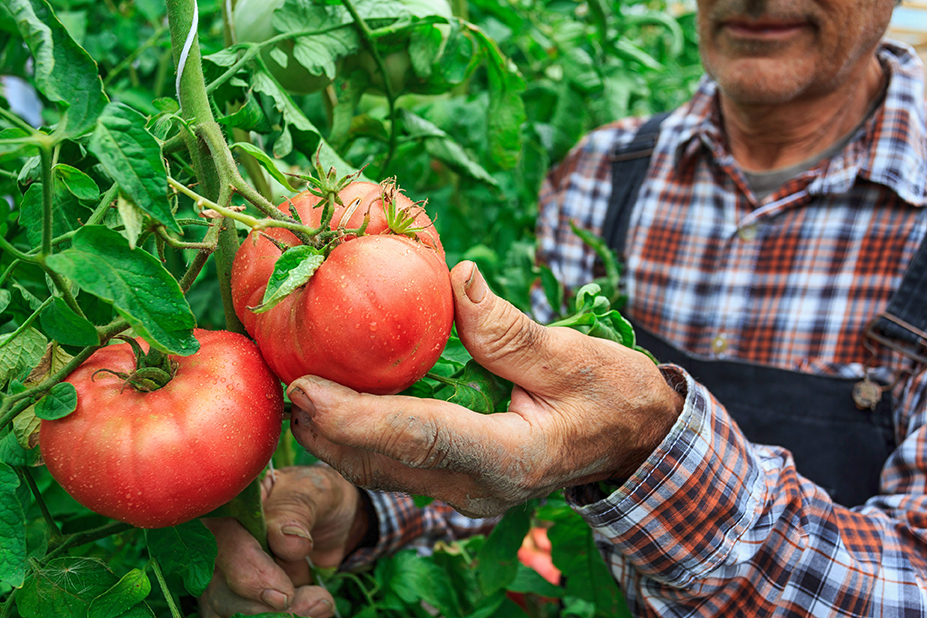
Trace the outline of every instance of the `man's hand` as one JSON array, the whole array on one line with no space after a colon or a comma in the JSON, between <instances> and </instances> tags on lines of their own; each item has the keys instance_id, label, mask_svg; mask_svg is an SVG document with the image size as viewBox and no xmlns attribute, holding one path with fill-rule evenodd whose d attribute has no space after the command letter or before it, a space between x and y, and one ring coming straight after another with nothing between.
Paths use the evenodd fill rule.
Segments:
<instances>
[{"instance_id":1,"label":"man's hand","mask_svg":"<svg viewBox=\"0 0 927 618\"><path fill-rule=\"evenodd\" d=\"M246 614L284 611L315 618L327 618L333 615L334 602L331 595L321 587L311 585L312 578L307 557L319 568L336 567L364 536L368 523L364 509L360 507L359 490L333 470L323 466L285 468L265 477L262 488L269 547L276 559L265 553L258 542L236 520L229 518L203 519L216 538L219 550L213 579L199 602L202 618L228 617L238 612Z\"/></svg>"},{"instance_id":2,"label":"man's hand","mask_svg":"<svg viewBox=\"0 0 927 618\"><path fill-rule=\"evenodd\" d=\"M569 329L543 327L491 292L473 263L463 262L451 271L458 335L475 360L490 371L516 384L508 412L482 415L450 403L399 396L365 395L312 375L293 381L288 394L297 407L292 413L292 433L302 445L360 487L403 491L442 499L467 516L496 515L529 498L543 496L558 488L633 474L666 435L681 411L683 400L666 382L657 367L644 355L609 341L593 338Z\"/></svg>"}]
</instances>

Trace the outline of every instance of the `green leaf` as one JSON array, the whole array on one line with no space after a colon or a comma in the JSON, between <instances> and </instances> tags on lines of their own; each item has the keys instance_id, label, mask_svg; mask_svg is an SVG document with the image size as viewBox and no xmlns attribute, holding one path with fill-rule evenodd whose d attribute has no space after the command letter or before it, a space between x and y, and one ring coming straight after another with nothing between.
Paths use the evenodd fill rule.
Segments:
<instances>
[{"instance_id":1,"label":"green leaf","mask_svg":"<svg viewBox=\"0 0 927 618\"><path fill-rule=\"evenodd\" d=\"M559 510L552 527L548 529L548 536L552 545L552 558L555 566L560 569L565 579L565 594L583 599L595 605L597 615L628 615L620 612L625 609L624 600L608 568L596 546L591 529L579 515L570 509L566 508Z\"/></svg>"},{"instance_id":2,"label":"green leaf","mask_svg":"<svg viewBox=\"0 0 927 618\"><path fill-rule=\"evenodd\" d=\"M80 200L89 201L100 199L100 191L95 181L89 176L83 172L73 167L63 164L58 164L52 169L56 177L62 184L72 195Z\"/></svg>"},{"instance_id":3,"label":"green leaf","mask_svg":"<svg viewBox=\"0 0 927 618\"><path fill-rule=\"evenodd\" d=\"M499 183L492 175L470 157L463 148L446 133L434 124L408 110L400 109L400 116L411 138L421 140L429 154L446 164L452 169L464 175L488 184L493 187L499 188Z\"/></svg>"},{"instance_id":4,"label":"green leaf","mask_svg":"<svg viewBox=\"0 0 927 618\"><path fill-rule=\"evenodd\" d=\"M13 466L23 466L32 467L40 464L41 460L40 449L36 447L28 449L20 445L15 434L12 431L0 439L0 462Z\"/></svg>"},{"instance_id":5,"label":"green leaf","mask_svg":"<svg viewBox=\"0 0 927 618\"><path fill-rule=\"evenodd\" d=\"M261 304L255 307L248 308L255 313L262 313L268 311L298 288L308 282L325 259L315 248L307 245L299 245L287 249L276 262L273 273L268 282Z\"/></svg>"},{"instance_id":6,"label":"green leaf","mask_svg":"<svg viewBox=\"0 0 927 618\"><path fill-rule=\"evenodd\" d=\"M517 566L517 572L514 580L506 589L513 592L528 593L551 598L561 598L564 594L564 589L549 582L534 569L519 563Z\"/></svg>"},{"instance_id":7,"label":"green leaf","mask_svg":"<svg viewBox=\"0 0 927 618\"><path fill-rule=\"evenodd\" d=\"M45 333L53 339L65 345L86 346L99 344L99 337L93 324L83 317L74 312L62 298L55 298L53 303L40 314L40 322Z\"/></svg>"},{"instance_id":8,"label":"green leaf","mask_svg":"<svg viewBox=\"0 0 927 618\"><path fill-rule=\"evenodd\" d=\"M130 571L108 590L93 600L89 607L88 618L121 618L127 611L147 597L151 590L151 583L147 575L139 569L135 568Z\"/></svg>"},{"instance_id":9,"label":"green leaf","mask_svg":"<svg viewBox=\"0 0 927 618\"><path fill-rule=\"evenodd\" d=\"M103 110L107 100L96 64L85 50L75 42L55 15L48 3L43 0L8 0L8 5L20 31L35 59L35 84L45 96L67 109L66 115L55 131L69 137L80 135L90 129Z\"/></svg>"},{"instance_id":10,"label":"green leaf","mask_svg":"<svg viewBox=\"0 0 927 618\"><path fill-rule=\"evenodd\" d=\"M141 235L145 213L133 202L129 200L120 192L117 201L117 210L124 226L124 235L128 242L130 249L135 249L138 237Z\"/></svg>"},{"instance_id":11,"label":"green leaf","mask_svg":"<svg viewBox=\"0 0 927 618\"><path fill-rule=\"evenodd\" d=\"M81 220L87 220L92 211L81 203L65 186L59 179L53 182L54 188L52 199L52 236L57 236L79 229ZM37 182L30 185L23 196L21 218L21 222L26 228L27 238L32 246L36 247L41 243L43 224L43 196L44 184Z\"/></svg>"},{"instance_id":12,"label":"green leaf","mask_svg":"<svg viewBox=\"0 0 927 618\"><path fill-rule=\"evenodd\" d=\"M246 142L238 142L231 145L230 149L237 149L241 150L255 158L273 178L286 188L292 191L298 190L290 184L290 179L278 169L274 162L264 151L250 143Z\"/></svg>"},{"instance_id":13,"label":"green leaf","mask_svg":"<svg viewBox=\"0 0 927 618\"><path fill-rule=\"evenodd\" d=\"M37 402L35 408L35 416L42 420L57 420L63 418L73 412L76 408L78 395L75 387L71 384L67 382L62 382L53 386L46 395Z\"/></svg>"},{"instance_id":14,"label":"green leaf","mask_svg":"<svg viewBox=\"0 0 927 618\"><path fill-rule=\"evenodd\" d=\"M181 577L188 592L194 596L199 596L204 592L212 577L217 553L217 546L215 538L198 518L180 525L168 528L145 530L150 556L157 560L165 572L174 573Z\"/></svg>"},{"instance_id":15,"label":"green leaf","mask_svg":"<svg viewBox=\"0 0 927 618\"><path fill-rule=\"evenodd\" d=\"M492 531L477 556L480 566L479 573L480 587L484 594L488 595L498 590L506 588L514 581L518 568L517 552L529 530L536 502L532 500L525 505L509 509Z\"/></svg>"},{"instance_id":16,"label":"green leaf","mask_svg":"<svg viewBox=\"0 0 927 618\"><path fill-rule=\"evenodd\" d=\"M0 289L0 313L6 310L12 300L12 295L10 291L6 289Z\"/></svg>"},{"instance_id":17,"label":"green leaf","mask_svg":"<svg viewBox=\"0 0 927 618\"><path fill-rule=\"evenodd\" d=\"M117 312L131 324L133 328L153 346L161 351L185 356L195 353L200 346L192 333L195 323L195 319L178 283L154 256L139 249L131 250L126 240L117 232L101 226L84 226L74 235L72 248L47 257L48 266L70 278L84 290L113 304Z\"/></svg>"},{"instance_id":18,"label":"green leaf","mask_svg":"<svg viewBox=\"0 0 927 618\"><path fill-rule=\"evenodd\" d=\"M256 72L252 78L252 86L255 91L263 93L272 99L277 110L282 116L282 131L273 148L274 155L279 158L286 157L292 150L293 142L292 129L299 132L297 145L300 151L314 161L317 150L321 164L325 170L333 167L343 174L354 173L356 169L344 160L340 156L321 136L320 132L305 115L288 93L279 87L272 77L262 72Z\"/></svg>"},{"instance_id":19,"label":"green leaf","mask_svg":"<svg viewBox=\"0 0 927 618\"><path fill-rule=\"evenodd\" d=\"M339 6L328 6L308 0L288 0L274 12L272 23L275 30L284 33L305 31L309 27L319 30L318 34L297 37L294 41L293 56L296 61L314 75L325 75L332 80L337 72L336 61L340 58L360 50L361 46L356 29L352 27L335 28L338 26L350 24L352 20L346 9ZM366 20L371 17L365 7L359 5L358 10ZM399 3L387 2L380 2L388 8ZM395 15L395 8L391 14Z\"/></svg>"},{"instance_id":20,"label":"green leaf","mask_svg":"<svg viewBox=\"0 0 927 618\"><path fill-rule=\"evenodd\" d=\"M230 115L222 117L217 120L219 123L229 127L241 129L247 131L255 131L264 133L270 132L270 126L259 102L249 93L243 106L239 109Z\"/></svg>"},{"instance_id":21,"label":"green leaf","mask_svg":"<svg viewBox=\"0 0 927 618\"><path fill-rule=\"evenodd\" d=\"M35 403L17 415L13 420L13 433L19 445L24 449L29 449L34 448L37 444L38 433L40 428L41 420L35 414Z\"/></svg>"},{"instance_id":22,"label":"green leaf","mask_svg":"<svg viewBox=\"0 0 927 618\"><path fill-rule=\"evenodd\" d=\"M69 557L60 557L52 560L27 578L25 583L16 597L17 607L24 618L86 618L90 604L96 597L104 593L118 581L116 577L101 561L91 558Z\"/></svg>"},{"instance_id":23,"label":"green leaf","mask_svg":"<svg viewBox=\"0 0 927 618\"><path fill-rule=\"evenodd\" d=\"M556 315L562 310L564 299L564 286L556 277L548 266L540 266L540 280L546 299Z\"/></svg>"},{"instance_id":24,"label":"green leaf","mask_svg":"<svg viewBox=\"0 0 927 618\"><path fill-rule=\"evenodd\" d=\"M525 107L521 96L526 87L524 80L518 73L511 61L502 54L495 42L480 29L473 27L471 29L487 58L487 68L490 102L487 112L488 127L487 131L494 160L504 169L510 169L516 165L520 149L520 137L521 127L526 118Z\"/></svg>"},{"instance_id":25,"label":"green leaf","mask_svg":"<svg viewBox=\"0 0 927 618\"><path fill-rule=\"evenodd\" d=\"M481 413L493 413L504 409L504 404L511 397L512 384L485 369L474 360L470 360L466 364L461 375L452 379L454 392L446 401L460 405L470 410Z\"/></svg>"},{"instance_id":26,"label":"green leaf","mask_svg":"<svg viewBox=\"0 0 927 618\"><path fill-rule=\"evenodd\" d=\"M108 174L115 179L121 189L136 205L153 218L175 232L182 233L181 228L174 219L167 196L167 177L158 141L146 128L146 118L122 103L115 102L107 105L89 141L88 148L97 157Z\"/></svg>"},{"instance_id":27,"label":"green leaf","mask_svg":"<svg viewBox=\"0 0 927 618\"><path fill-rule=\"evenodd\" d=\"M447 618L456 618L460 616L460 602L447 572L436 565L430 557L418 556L413 550L399 552L393 556L385 568L386 586L408 604L424 601L438 609L440 614Z\"/></svg>"},{"instance_id":28,"label":"green leaf","mask_svg":"<svg viewBox=\"0 0 927 618\"><path fill-rule=\"evenodd\" d=\"M25 506L21 501L18 490L20 483L19 477L13 469L4 463L0 463L0 580L17 588L23 585L26 571L26 535Z\"/></svg>"},{"instance_id":29,"label":"green leaf","mask_svg":"<svg viewBox=\"0 0 927 618\"><path fill-rule=\"evenodd\" d=\"M17 335L13 333L0 335L0 385L5 385L9 380L18 376L26 370L35 366L41 359L45 352L47 341L42 333L31 327L26 329Z\"/></svg>"}]
</instances>

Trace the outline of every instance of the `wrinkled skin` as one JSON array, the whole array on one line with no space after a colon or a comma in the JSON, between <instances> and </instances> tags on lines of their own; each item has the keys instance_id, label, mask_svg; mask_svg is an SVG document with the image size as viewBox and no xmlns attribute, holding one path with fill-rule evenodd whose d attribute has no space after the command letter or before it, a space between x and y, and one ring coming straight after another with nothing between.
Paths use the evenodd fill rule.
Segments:
<instances>
[{"instance_id":1,"label":"wrinkled skin","mask_svg":"<svg viewBox=\"0 0 927 618\"><path fill-rule=\"evenodd\" d=\"M563 487L632 474L665 437L681 410L684 399L669 386L656 366L644 355L612 342L586 336L571 329L542 327L490 291L472 262L456 265L451 274L458 331L462 342L481 365L515 384L509 412L481 415L451 403L400 396L370 396L311 375L292 382L287 392L295 406L291 431L306 449L339 470L348 480L364 488L402 491L442 499L471 517L497 515L515 505Z\"/></svg>"},{"instance_id":2,"label":"wrinkled skin","mask_svg":"<svg viewBox=\"0 0 927 618\"><path fill-rule=\"evenodd\" d=\"M718 83L723 124L732 155L745 169L757 171L778 169L804 161L826 149L858 124L882 89L883 71L873 51L891 19L894 0L698 0L699 48L707 73Z\"/></svg>"},{"instance_id":3,"label":"wrinkled skin","mask_svg":"<svg viewBox=\"0 0 927 618\"><path fill-rule=\"evenodd\" d=\"M256 540L235 519L221 518L202 520L216 537L219 549L214 576L207 590L200 599L200 611L203 618L226 618L236 613L253 614L282 611L315 618L328 618L333 615L333 598L321 587L313 585L307 557L319 568L336 568L362 537L368 523L359 504L359 491L336 472L324 466L281 468L265 476L262 485L262 495L268 532L268 545L276 559L263 552Z\"/></svg>"}]
</instances>

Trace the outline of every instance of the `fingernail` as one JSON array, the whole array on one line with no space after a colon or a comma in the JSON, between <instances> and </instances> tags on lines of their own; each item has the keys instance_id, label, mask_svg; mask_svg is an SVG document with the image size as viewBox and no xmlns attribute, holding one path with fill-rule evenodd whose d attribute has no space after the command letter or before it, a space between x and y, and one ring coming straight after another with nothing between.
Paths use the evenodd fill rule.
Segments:
<instances>
[{"instance_id":1,"label":"fingernail","mask_svg":"<svg viewBox=\"0 0 927 618\"><path fill-rule=\"evenodd\" d=\"M299 526L290 524L292 525L286 525L281 527L281 532L286 535L294 536L311 541L311 537L307 530Z\"/></svg>"},{"instance_id":2,"label":"fingernail","mask_svg":"<svg viewBox=\"0 0 927 618\"><path fill-rule=\"evenodd\" d=\"M468 297L473 303L477 304L482 301L486 294L488 287L475 262L470 276L465 283L464 290Z\"/></svg>"},{"instance_id":3,"label":"fingernail","mask_svg":"<svg viewBox=\"0 0 927 618\"><path fill-rule=\"evenodd\" d=\"M269 606L270 606L277 610L284 610L288 608L290 604L287 595L284 594L276 590L269 589L262 592L261 597L262 602Z\"/></svg>"},{"instance_id":4,"label":"fingernail","mask_svg":"<svg viewBox=\"0 0 927 618\"><path fill-rule=\"evenodd\" d=\"M325 616L330 616L332 613L334 608L329 600L324 598L318 600L306 610L310 618L319 618Z\"/></svg>"},{"instance_id":5,"label":"fingernail","mask_svg":"<svg viewBox=\"0 0 927 618\"><path fill-rule=\"evenodd\" d=\"M313 403L302 389L295 387L290 390L288 394L292 402L311 419L315 414L316 410Z\"/></svg>"}]
</instances>

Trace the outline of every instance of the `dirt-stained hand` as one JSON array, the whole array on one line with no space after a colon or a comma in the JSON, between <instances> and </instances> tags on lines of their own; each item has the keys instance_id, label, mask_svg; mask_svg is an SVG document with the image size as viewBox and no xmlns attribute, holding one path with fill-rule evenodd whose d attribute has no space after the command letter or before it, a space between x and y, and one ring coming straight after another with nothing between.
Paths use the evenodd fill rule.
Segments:
<instances>
[{"instance_id":1,"label":"dirt-stained hand","mask_svg":"<svg viewBox=\"0 0 927 618\"><path fill-rule=\"evenodd\" d=\"M308 450L340 471L350 482L365 488L404 491L441 499L470 516L498 515L516 504L566 486L632 474L664 438L682 410L683 399L667 383L657 367L645 355L609 341L589 337L571 329L543 327L494 294L472 262L462 262L451 271L456 323L460 339L477 362L516 385L508 412L483 415L446 402L399 396L368 396L312 375L297 379L288 388L294 405L292 429L296 438Z\"/></svg>"},{"instance_id":2,"label":"dirt-stained hand","mask_svg":"<svg viewBox=\"0 0 927 618\"><path fill-rule=\"evenodd\" d=\"M261 486L268 534L268 545L274 556L268 555L250 533L232 518L212 518L203 520L217 540L218 554L214 576L207 590L200 599L200 611L203 618L225 618L236 613L251 614L285 612L316 618L327 618L333 615L334 602L332 596L321 587L312 585L312 577L307 556L316 567L337 567L364 535L368 522L360 503L359 490L331 468L322 465L279 469L266 476Z\"/></svg>"}]
</instances>

